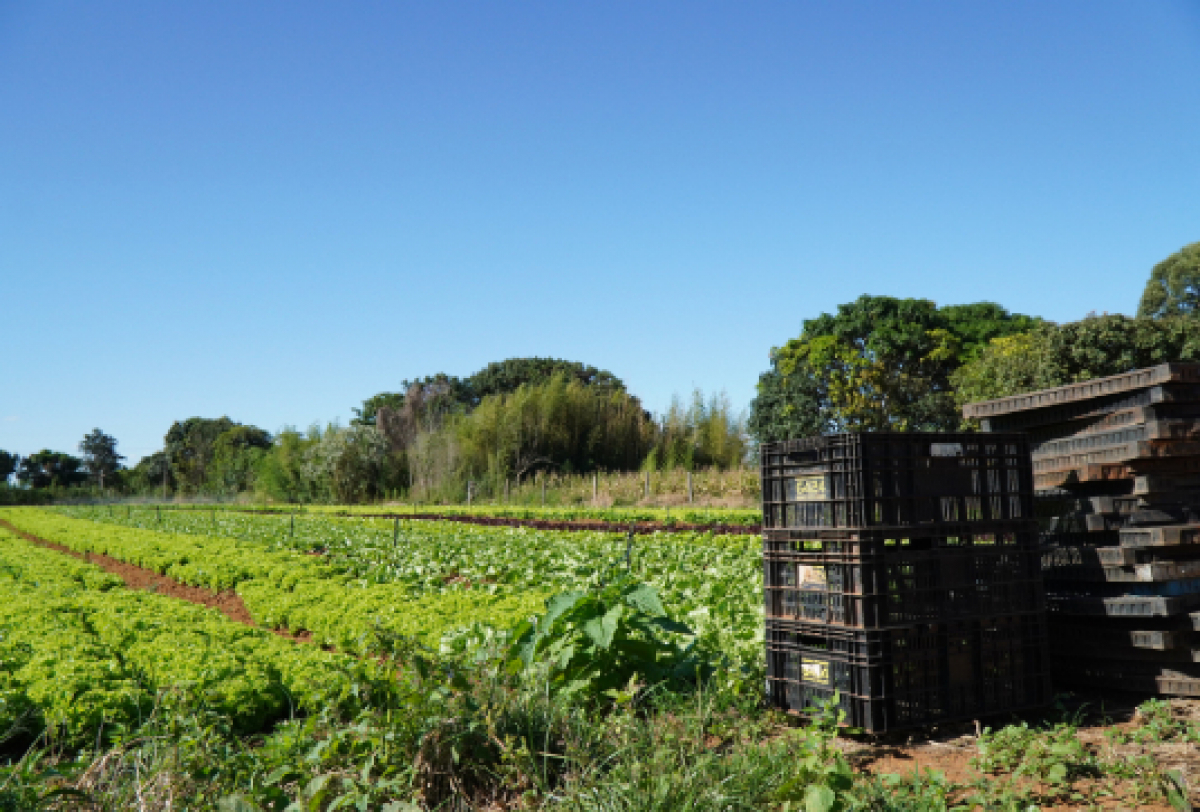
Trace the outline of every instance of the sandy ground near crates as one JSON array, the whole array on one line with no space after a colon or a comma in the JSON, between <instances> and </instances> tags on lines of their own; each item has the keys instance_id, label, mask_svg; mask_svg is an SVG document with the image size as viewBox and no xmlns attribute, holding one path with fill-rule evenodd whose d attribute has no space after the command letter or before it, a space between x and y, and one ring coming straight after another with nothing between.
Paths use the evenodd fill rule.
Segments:
<instances>
[{"instance_id":1,"label":"sandy ground near crates","mask_svg":"<svg viewBox=\"0 0 1200 812\"><path fill-rule=\"evenodd\" d=\"M898 734L877 739L843 738L838 742L856 769L877 774L911 775L916 770L942 772L949 781L959 784L969 784L981 778L994 779L1004 777L982 774L974 769L971 762L978 752L979 725L959 725L923 734L905 736ZM1179 770L1186 781L1192 806L1200 810L1200 745L1176 742L1114 744L1105 734L1113 728L1131 732L1142 726L1135 707L1147 697L1120 693L1098 691L1071 696L1071 707L1091 712L1079 729L1078 738L1092 751L1117 759L1151 755L1162 770ZM1038 808L1045 810L1145 810L1149 812L1175 812L1165 801L1133 803L1129 800L1101 798L1091 803L1053 802L1039 803ZM1173 715L1200 727L1200 699L1170 699ZM1076 785L1083 790L1094 789L1099 783L1082 780ZM1000 721L992 724L999 726L1008 722Z\"/></svg>"}]
</instances>

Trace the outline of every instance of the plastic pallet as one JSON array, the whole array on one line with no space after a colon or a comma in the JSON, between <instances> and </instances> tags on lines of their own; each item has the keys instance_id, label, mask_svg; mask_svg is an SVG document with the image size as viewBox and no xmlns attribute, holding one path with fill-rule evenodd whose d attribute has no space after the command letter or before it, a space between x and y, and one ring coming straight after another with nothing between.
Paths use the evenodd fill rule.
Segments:
<instances>
[{"instance_id":1,"label":"plastic pallet","mask_svg":"<svg viewBox=\"0 0 1200 812\"><path fill-rule=\"evenodd\" d=\"M1063 622L1059 617L1051 617L1048 625L1051 640L1079 640L1081 645L1100 650L1115 649L1137 649L1151 651L1164 651L1200 646L1200 636L1188 629L1167 629L1111 628L1107 622L1101 625L1095 623Z\"/></svg>"},{"instance_id":2,"label":"plastic pallet","mask_svg":"<svg viewBox=\"0 0 1200 812\"><path fill-rule=\"evenodd\" d=\"M1122 547L1137 548L1193 545L1200 545L1200 530L1200 526L1194 525L1173 525L1156 527L1122 528L1120 532L1120 543ZM1200 553L1200 546L1196 548Z\"/></svg>"},{"instance_id":3,"label":"plastic pallet","mask_svg":"<svg viewBox=\"0 0 1200 812\"><path fill-rule=\"evenodd\" d=\"M1136 370L1130 372L1049 389L966 405L963 410L963 415L969 419L989 418L1001 415L1051 407L1115 395L1168 383L1200 384L1200 364L1184 363L1177 362Z\"/></svg>"},{"instance_id":4,"label":"plastic pallet","mask_svg":"<svg viewBox=\"0 0 1200 812\"><path fill-rule=\"evenodd\" d=\"M1042 570L1045 580L1117 583L1158 583L1183 580L1200 577L1200 560L1194 560L1175 562L1155 562L1113 567L1098 565L1063 565L1047 564L1047 556L1043 556Z\"/></svg>"},{"instance_id":5,"label":"plastic pallet","mask_svg":"<svg viewBox=\"0 0 1200 812\"><path fill-rule=\"evenodd\" d=\"M1075 433L1092 422L1118 412L1153 406L1190 406L1200 401L1200 386L1191 384L1167 383L1125 393L1059 405L978 418L984 432L1031 432L1049 427L1056 427L1065 433Z\"/></svg>"},{"instance_id":6,"label":"plastic pallet","mask_svg":"<svg viewBox=\"0 0 1200 812\"><path fill-rule=\"evenodd\" d=\"M1046 600L1048 611L1052 614L1075 615L1095 615L1115 617L1166 617L1185 614L1188 610L1200 605L1200 595L1188 595L1172 597L1093 597L1075 596L1063 597L1050 594Z\"/></svg>"}]
</instances>

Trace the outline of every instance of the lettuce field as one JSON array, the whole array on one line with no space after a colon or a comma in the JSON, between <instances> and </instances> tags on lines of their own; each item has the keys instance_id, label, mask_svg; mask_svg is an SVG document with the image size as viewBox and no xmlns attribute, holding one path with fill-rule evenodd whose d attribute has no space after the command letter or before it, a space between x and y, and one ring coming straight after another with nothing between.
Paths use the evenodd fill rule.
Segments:
<instances>
[{"instance_id":1,"label":"lettuce field","mask_svg":"<svg viewBox=\"0 0 1200 812\"><path fill-rule=\"evenodd\" d=\"M833 710L803 729L762 705L762 571L758 537L694 532L615 533L484 526L454 521L386 519L315 511L293 514L123 506L0 509L0 810L221 810L291 812L538 809L591 810L900 810L1102 808L1104 801L1147 809L1184 809L1197 773L1200 733L1193 707L1149 703L1121 728L1084 729L1080 706L1046 722L979 731L913 756L952 770L881 776L874 764L892 765L904 748L879 751L839 737Z\"/></svg>"}]
</instances>

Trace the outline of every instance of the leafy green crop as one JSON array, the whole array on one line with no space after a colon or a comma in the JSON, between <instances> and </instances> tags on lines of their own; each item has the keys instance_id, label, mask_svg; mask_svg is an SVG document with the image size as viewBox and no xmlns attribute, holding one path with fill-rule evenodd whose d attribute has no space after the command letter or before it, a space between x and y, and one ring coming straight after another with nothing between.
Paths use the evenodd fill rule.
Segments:
<instances>
[{"instance_id":1,"label":"leafy green crop","mask_svg":"<svg viewBox=\"0 0 1200 812\"><path fill-rule=\"evenodd\" d=\"M222 536L222 543L243 542L239 549L254 552L322 553L301 556L307 565L336 569L351 583L404 585L414 601L435 593L478 602L479 610L468 614L466 603L452 609L459 627L477 623L501 629L536 612L547 594L594 588L628 565L631 576L654 587L672 614L681 618L695 631L699 645L727 656L734 666L720 677L752 691L755 682L744 678L761 670L763 630L761 551L758 537L688 532L637 536L631 542L624 534L481 526L452 522L387 520L306 515L263 515L216 511L102 507L59 509L61 513L105 523L167 532L155 535L179 550L194 544L174 534L201 536L205 546ZM278 598L261 622L280 623L299 601L274 590ZM521 598L524 615L514 610L502 618L485 602L488 596ZM244 582L237 587L249 605L264 607L267 596ZM328 639L335 644L346 635L331 632ZM34 511L10 511L11 517L33 515ZM350 589L331 579L329 589ZM324 594L313 606L324 605L330 596ZM449 629L449 623L439 623L433 631ZM431 630L425 640L438 642ZM316 631L310 619L303 626Z\"/></svg>"},{"instance_id":2,"label":"leafy green crop","mask_svg":"<svg viewBox=\"0 0 1200 812\"><path fill-rule=\"evenodd\" d=\"M667 635L693 635L686 625L669 618L653 587L622 579L594 592L573 591L551 597L545 613L517 629L509 668L514 671L545 666L551 690L566 695L579 695L593 700L601 696L632 698L638 688L656 685L668 680L685 681L701 676L702 662L695 657L692 644L685 646Z\"/></svg>"},{"instance_id":3,"label":"leafy green crop","mask_svg":"<svg viewBox=\"0 0 1200 812\"><path fill-rule=\"evenodd\" d=\"M0 604L0 733L22 728L32 733L47 725L78 743L103 727L111 731L134 726L151 710L161 689L187 682L216 709L231 716L243 729L255 729L294 706L316 708L338 700L355 674L368 675L376 670L372 664L294 644L267 632L233 623L214 610L144 592L116 588L123 582L90 564L29 544L0 528L0 588L5 598Z\"/></svg>"},{"instance_id":4,"label":"leafy green crop","mask_svg":"<svg viewBox=\"0 0 1200 812\"><path fill-rule=\"evenodd\" d=\"M449 631L481 622L507 629L536 611L546 593L539 591L502 595L482 591L468 595L447 590L442 594L421 594L404 584L356 577L347 567L288 550L266 549L263 545L219 536L169 534L80 520L38 510L17 509L0 512L1 516L25 531L81 552L98 552L172 577L184 583L215 589L236 589L256 623L267 627L311 632L316 641L349 652L370 652L378 630L395 635L418 636L433 646Z\"/></svg>"}]
</instances>

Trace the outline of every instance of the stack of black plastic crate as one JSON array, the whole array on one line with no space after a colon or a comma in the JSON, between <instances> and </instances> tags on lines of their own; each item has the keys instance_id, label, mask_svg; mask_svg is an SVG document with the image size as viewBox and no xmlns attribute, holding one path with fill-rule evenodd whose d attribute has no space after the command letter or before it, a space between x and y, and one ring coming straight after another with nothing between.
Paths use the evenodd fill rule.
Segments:
<instances>
[{"instance_id":1,"label":"stack of black plastic crate","mask_svg":"<svg viewBox=\"0 0 1200 812\"><path fill-rule=\"evenodd\" d=\"M775 707L806 714L837 695L847 723L874 733L1040 707L1050 700L1044 597L1040 578L1029 447L1025 435L868 433L844 434L765 444L761 447L768 692Z\"/></svg>"},{"instance_id":2,"label":"stack of black plastic crate","mask_svg":"<svg viewBox=\"0 0 1200 812\"><path fill-rule=\"evenodd\" d=\"M1200 365L1178 363L967 406L963 413L980 421L985 431L1026 431L1030 436L1044 551L1043 566L1048 601L1053 673L1057 684L1115 688L1164 694L1200 696L1200 491Z\"/></svg>"}]
</instances>

